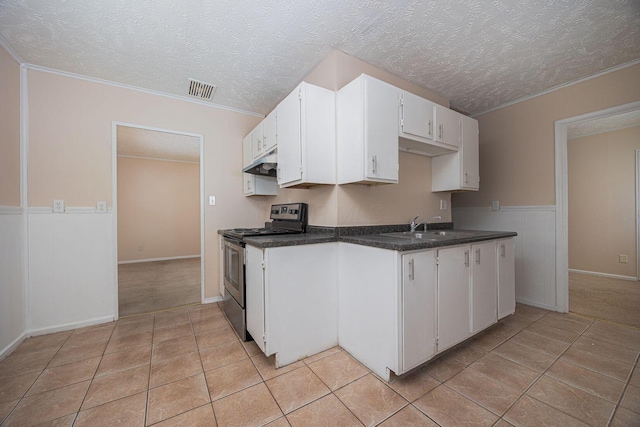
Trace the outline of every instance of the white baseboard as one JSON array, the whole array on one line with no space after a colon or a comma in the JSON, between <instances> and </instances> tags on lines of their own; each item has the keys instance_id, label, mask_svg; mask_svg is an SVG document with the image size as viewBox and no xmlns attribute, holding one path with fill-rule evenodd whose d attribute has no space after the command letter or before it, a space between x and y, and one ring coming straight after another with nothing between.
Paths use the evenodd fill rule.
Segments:
<instances>
[{"instance_id":1,"label":"white baseboard","mask_svg":"<svg viewBox=\"0 0 640 427\"><path fill-rule=\"evenodd\" d=\"M555 306L548 305L544 304L538 302L520 298L516 298L516 302L522 304L536 307L552 311L560 312L560 310Z\"/></svg>"},{"instance_id":2,"label":"white baseboard","mask_svg":"<svg viewBox=\"0 0 640 427\"><path fill-rule=\"evenodd\" d=\"M163 261L167 261L185 259L201 258L201 255L189 255L187 256L168 257L158 258L145 259L125 261L119 261L117 265L126 264L143 263L150 262Z\"/></svg>"},{"instance_id":3,"label":"white baseboard","mask_svg":"<svg viewBox=\"0 0 640 427\"><path fill-rule=\"evenodd\" d=\"M216 303L219 302L223 301L225 299L221 296L218 296L214 297L206 298L202 300L202 304Z\"/></svg>"},{"instance_id":4,"label":"white baseboard","mask_svg":"<svg viewBox=\"0 0 640 427\"><path fill-rule=\"evenodd\" d=\"M22 207L6 206L0 206L0 215L19 215L23 213L23 211Z\"/></svg>"},{"instance_id":5,"label":"white baseboard","mask_svg":"<svg viewBox=\"0 0 640 427\"><path fill-rule=\"evenodd\" d=\"M581 270L574 269L570 269L567 271L574 273L603 277L617 279L632 281L638 281L638 278L631 276L618 275L606 273L596 272Z\"/></svg>"},{"instance_id":6,"label":"white baseboard","mask_svg":"<svg viewBox=\"0 0 640 427\"><path fill-rule=\"evenodd\" d=\"M80 322L69 323L45 328L30 330L28 336L35 336L70 330L91 326L99 324L112 322L115 321L114 316L104 316L106 317L95 318Z\"/></svg>"},{"instance_id":7,"label":"white baseboard","mask_svg":"<svg viewBox=\"0 0 640 427\"><path fill-rule=\"evenodd\" d=\"M10 344L0 351L0 361L2 360L17 348L27 336L27 334L23 333L13 341Z\"/></svg>"}]
</instances>

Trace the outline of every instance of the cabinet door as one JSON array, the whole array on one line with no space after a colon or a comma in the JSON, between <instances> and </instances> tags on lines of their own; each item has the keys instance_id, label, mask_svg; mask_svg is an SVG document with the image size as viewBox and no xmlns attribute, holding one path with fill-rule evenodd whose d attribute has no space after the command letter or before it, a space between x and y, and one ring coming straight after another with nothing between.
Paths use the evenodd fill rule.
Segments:
<instances>
[{"instance_id":1,"label":"cabinet door","mask_svg":"<svg viewBox=\"0 0 640 427\"><path fill-rule=\"evenodd\" d=\"M515 312L515 242L512 237L511 239L499 240L497 249L498 263L498 320Z\"/></svg>"},{"instance_id":2,"label":"cabinet door","mask_svg":"<svg viewBox=\"0 0 640 427\"><path fill-rule=\"evenodd\" d=\"M263 124L262 122L252 130L251 134L252 148L252 159L254 160L258 158L264 154L263 133Z\"/></svg>"},{"instance_id":3,"label":"cabinet door","mask_svg":"<svg viewBox=\"0 0 640 427\"><path fill-rule=\"evenodd\" d=\"M398 182L398 138L397 131L398 109L398 89L377 79L365 78L365 127L364 131L365 149L365 170L369 180Z\"/></svg>"},{"instance_id":4,"label":"cabinet door","mask_svg":"<svg viewBox=\"0 0 640 427\"><path fill-rule=\"evenodd\" d=\"M436 127L434 131L436 141L459 147L461 134L460 121L461 114L442 106L435 104L435 119Z\"/></svg>"},{"instance_id":5,"label":"cabinet door","mask_svg":"<svg viewBox=\"0 0 640 427\"><path fill-rule=\"evenodd\" d=\"M299 86L282 101L278 106L278 184L282 186L302 179L302 152L301 129L301 108L302 86Z\"/></svg>"},{"instance_id":6,"label":"cabinet door","mask_svg":"<svg viewBox=\"0 0 640 427\"><path fill-rule=\"evenodd\" d=\"M243 193L246 197L246 195L251 195L255 193L255 175L250 174L246 173L243 173Z\"/></svg>"},{"instance_id":7,"label":"cabinet door","mask_svg":"<svg viewBox=\"0 0 640 427\"><path fill-rule=\"evenodd\" d=\"M263 152L264 154L268 153L274 149L277 145L277 111L275 108L263 121Z\"/></svg>"},{"instance_id":8,"label":"cabinet door","mask_svg":"<svg viewBox=\"0 0 640 427\"><path fill-rule=\"evenodd\" d=\"M402 295L401 322L402 358L402 371L406 372L431 358L435 352L435 340L436 336L435 323L436 317L435 258L435 250L402 255Z\"/></svg>"},{"instance_id":9,"label":"cabinet door","mask_svg":"<svg viewBox=\"0 0 640 427\"><path fill-rule=\"evenodd\" d=\"M497 322L497 306L496 241L490 241L483 243L475 244L471 245L472 270L471 281L471 298L472 302L471 309L471 332L476 333Z\"/></svg>"},{"instance_id":10,"label":"cabinet door","mask_svg":"<svg viewBox=\"0 0 640 427\"><path fill-rule=\"evenodd\" d=\"M460 169L461 173L461 187L465 189L479 189L479 140L478 121L469 117L461 116L462 126L462 165Z\"/></svg>"},{"instance_id":11,"label":"cabinet door","mask_svg":"<svg viewBox=\"0 0 640 427\"><path fill-rule=\"evenodd\" d=\"M469 289L470 271L469 264L470 246L464 246L438 250L438 265L437 269L438 285L438 352L448 348L466 339L469 335Z\"/></svg>"},{"instance_id":12,"label":"cabinet door","mask_svg":"<svg viewBox=\"0 0 640 427\"><path fill-rule=\"evenodd\" d=\"M402 136L416 136L429 139L433 139L433 103L423 98L408 92L403 92L401 104L401 120L400 127Z\"/></svg>"},{"instance_id":13,"label":"cabinet door","mask_svg":"<svg viewBox=\"0 0 640 427\"><path fill-rule=\"evenodd\" d=\"M245 305L247 325L247 330L251 335L261 350L265 353L266 343L265 304L264 271L263 268L263 250L247 245L245 255L245 269L246 273L245 294Z\"/></svg>"},{"instance_id":14,"label":"cabinet door","mask_svg":"<svg viewBox=\"0 0 640 427\"><path fill-rule=\"evenodd\" d=\"M249 133L243 140L243 168L247 166L252 163L252 148L251 133Z\"/></svg>"}]
</instances>

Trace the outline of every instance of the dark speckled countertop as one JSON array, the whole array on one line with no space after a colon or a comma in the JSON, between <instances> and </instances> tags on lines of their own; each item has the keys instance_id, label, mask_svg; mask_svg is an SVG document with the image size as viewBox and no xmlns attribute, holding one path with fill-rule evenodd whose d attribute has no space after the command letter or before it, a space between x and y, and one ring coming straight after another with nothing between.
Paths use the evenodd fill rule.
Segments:
<instances>
[{"instance_id":1,"label":"dark speckled countertop","mask_svg":"<svg viewBox=\"0 0 640 427\"><path fill-rule=\"evenodd\" d=\"M428 226L430 230L447 230L455 232L464 232L464 236L433 236L429 239L422 239L383 235L389 233L405 232L409 230L408 225L360 226L346 227L327 227L309 226L304 234L247 237L244 239L246 243L259 248L265 248L325 243L338 241L398 251L406 251L450 246L517 236L515 232L463 230L455 230L452 223L435 223Z\"/></svg>"}]
</instances>

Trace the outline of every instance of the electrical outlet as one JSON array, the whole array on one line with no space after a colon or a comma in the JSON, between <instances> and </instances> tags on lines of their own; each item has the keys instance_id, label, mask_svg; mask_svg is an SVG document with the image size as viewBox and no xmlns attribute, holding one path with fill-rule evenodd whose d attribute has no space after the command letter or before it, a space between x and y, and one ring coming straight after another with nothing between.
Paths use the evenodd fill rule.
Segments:
<instances>
[{"instance_id":1,"label":"electrical outlet","mask_svg":"<svg viewBox=\"0 0 640 427\"><path fill-rule=\"evenodd\" d=\"M440 202L440 210L447 210L448 205L447 200L443 199L441 199Z\"/></svg>"},{"instance_id":2,"label":"electrical outlet","mask_svg":"<svg viewBox=\"0 0 640 427\"><path fill-rule=\"evenodd\" d=\"M106 201L101 201L97 202L97 212L100 213L106 213L107 211L107 205Z\"/></svg>"},{"instance_id":3,"label":"electrical outlet","mask_svg":"<svg viewBox=\"0 0 640 427\"><path fill-rule=\"evenodd\" d=\"M628 255L622 254L620 254L619 257L619 263L628 263Z\"/></svg>"},{"instance_id":4,"label":"electrical outlet","mask_svg":"<svg viewBox=\"0 0 640 427\"><path fill-rule=\"evenodd\" d=\"M498 200L493 200L495 201L491 201L491 209L492 211L496 211L500 210L500 204Z\"/></svg>"},{"instance_id":5,"label":"electrical outlet","mask_svg":"<svg viewBox=\"0 0 640 427\"><path fill-rule=\"evenodd\" d=\"M144 250L144 247L142 246L138 246L138 251L140 252Z\"/></svg>"},{"instance_id":6,"label":"electrical outlet","mask_svg":"<svg viewBox=\"0 0 640 427\"><path fill-rule=\"evenodd\" d=\"M53 212L56 213L65 213L64 200L54 200L53 203Z\"/></svg>"}]
</instances>

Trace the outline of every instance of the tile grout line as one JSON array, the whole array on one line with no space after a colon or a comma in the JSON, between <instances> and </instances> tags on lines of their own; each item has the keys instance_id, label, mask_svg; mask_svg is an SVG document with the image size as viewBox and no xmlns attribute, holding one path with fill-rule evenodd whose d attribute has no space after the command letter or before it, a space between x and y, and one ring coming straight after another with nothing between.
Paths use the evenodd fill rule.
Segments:
<instances>
[{"instance_id":1,"label":"tile grout line","mask_svg":"<svg viewBox=\"0 0 640 427\"><path fill-rule=\"evenodd\" d=\"M630 383L632 377L635 372L640 370L639 369L638 363L640 359L640 352L635 352L637 353L636 357L635 362L631 371L628 376L624 387L618 399L618 401L614 407L614 409L611 414L608 423L605 425L609 426L613 420L614 417L618 410L621 406L621 404L626 392L631 384Z\"/></svg>"}]
</instances>

